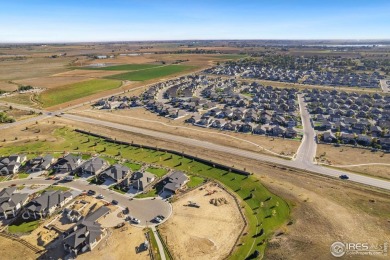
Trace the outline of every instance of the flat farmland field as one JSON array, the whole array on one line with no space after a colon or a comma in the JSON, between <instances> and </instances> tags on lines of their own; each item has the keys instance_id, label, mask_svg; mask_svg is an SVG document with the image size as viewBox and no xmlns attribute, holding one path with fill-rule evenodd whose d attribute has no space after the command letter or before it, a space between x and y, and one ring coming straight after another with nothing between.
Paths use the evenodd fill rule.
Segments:
<instances>
[{"instance_id":1,"label":"flat farmland field","mask_svg":"<svg viewBox=\"0 0 390 260\"><path fill-rule=\"evenodd\" d=\"M121 73L121 71L109 71L97 70L79 69L75 69L73 70L64 72L52 75L54 77L69 77L67 78L76 77L95 78L100 78L117 74Z\"/></svg>"},{"instance_id":2,"label":"flat farmland field","mask_svg":"<svg viewBox=\"0 0 390 260\"><path fill-rule=\"evenodd\" d=\"M166 76L190 70L196 68L195 66L177 65L168 65L166 66L162 66L154 68L136 71L124 73L107 77L107 78L114 79L124 80L137 81L143 81L152 79Z\"/></svg>"},{"instance_id":3,"label":"flat farmland field","mask_svg":"<svg viewBox=\"0 0 390 260\"><path fill-rule=\"evenodd\" d=\"M116 71L131 71L149 69L163 66L160 64L125 64L123 65L119 65L103 67L86 67L82 69L93 70L97 70Z\"/></svg>"},{"instance_id":4,"label":"flat farmland field","mask_svg":"<svg viewBox=\"0 0 390 260\"><path fill-rule=\"evenodd\" d=\"M54 88L62 86L90 80L92 79L92 78L80 76L69 77L69 76L51 76L47 77L33 78L19 80L15 81L15 83L23 85L28 85L39 88Z\"/></svg>"},{"instance_id":5,"label":"flat farmland field","mask_svg":"<svg viewBox=\"0 0 390 260\"><path fill-rule=\"evenodd\" d=\"M40 102L43 104L43 107L48 107L53 106L84 97L97 93L101 91L109 90L117 88L121 85L120 81L105 79L95 79L87 81L73 84L65 85L60 87L49 89L41 93L39 97Z\"/></svg>"}]
</instances>

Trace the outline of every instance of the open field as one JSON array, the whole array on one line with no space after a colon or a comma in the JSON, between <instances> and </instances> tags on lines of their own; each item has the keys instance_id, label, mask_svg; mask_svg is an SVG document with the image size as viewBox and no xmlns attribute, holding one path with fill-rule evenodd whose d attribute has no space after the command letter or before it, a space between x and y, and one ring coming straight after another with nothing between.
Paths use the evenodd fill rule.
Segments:
<instances>
[{"instance_id":1,"label":"open field","mask_svg":"<svg viewBox=\"0 0 390 260\"><path fill-rule=\"evenodd\" d=\"M154 68L136 71L123 73L121 74L109 76L106 78L123 80L138 81L142 81L168 76L174 74L192 70L193 69L197 68L193 66L181 65L165 65L167 66L162 66Z\"/></svg>"},{"instance_id":2,"label":"open field","mask_svg":"<svg viewBox=\"0 0 390 260\"><path fill-rule=\"evenodd\" d=\"M113 71L127 71L142 70L149 69L163 66L160 64L125 64L123 65L118 65L102 67L86 67L85 69L90 70L94 70Z\"/></svg>"},{"instance_id":3,"label":"open field","mask_svg":"<svg viewBox=\"0 0 390 260\"><path fill-rule=\"evenodd\" d=\"M69 71L58 73L51 76L56 77L67 77L71 78L76 77L95 78L100 78L113 75L120 73L122 72L120 71L110 71L96 70L78 69L74 69Z\"/></svg>"},{"instance_id":4,"label":"open field","mask_svg":"<svg viewBox=\"0 0 390 260\"><path fill-rule=\"evenodd\" d=\"M32 101L33 94L29 93L25 93L23 94L17 94L1 98L0 100L5 102L9 102L19 104L28 106L32 107L36 107L38 105Z\"/></svg>"},{"instance_id":5,"label":"open field","mask_svg":"<svg viewBox=\"0 0 390 260\"><path fill-rule=\"evenodd\" d=\"M60 104L81 98L103 91L118 88L121 84L119 81L103 79L96 79L92 80L63 86L52 89L47 90L41 93L39 97L40 102L42 103L44 107L48 107Z\"/></svg>"},{"instance_id":6,"label":"open field","mask_svg":"<svg viewBox=\"0 0 390 260\"><path fill-rule=\"evenodd\" d=\"M43 77L68 70L67 66L71 63L74 58L67 57L55 58L57 59L42 57L27 57L22 59L12 60L0 61L0 80L15 80L27 78Z\"/></svg>"},{"instance_id":7,"label":"open field","mask_svg":"<svg viewBox=\"0 0 390 260\"><path fill-rule=\"evenodd\" d=\"M173 120L158 116L142 108L109 111L99 110L90 110L88 106L84 106L71 111L90 117L99 119L104 118L109 121L129 125L170 133L174 133L181 136L189 137L201 140L206 140L215 143L242 148L263 153L270 154L266 151L256 146L258 145L279 155L283 155L292 156L297 150L301 142L294 140L268 137L264 136L231 132L227 131L221 131L214 129L201 128L185 123L184 122L186 118L182 118L177 120Z\"/></svg>"},{"instance_id":8,"label":"open field","mask_svg":"<svg viewBox=\"0 0 390 260\"><path fill-rule=\"evenodd\" d=\"M241 216L237 205L232 197L225 191L218 187L210 184L203 186L206 189L197 189L190 192L181 197L173 203L174 215L165 223L159 227L162 237L168 241L168 246L176 259L223 259L228 255L230 250L234 247L235 240L244 226L244 222ZM222 198L226 199L227 203L216 206L209 203L210 199L217 199ZM196 202L201 208L187 207L188 201ZM205 197L207 190L214 190L218 192Z\"/></svg>"},{"instance_id":9,"label":"open field","mask_svg":"<svg viewBox=\"0 0 390 260\"><path fill-rule=\"evenodd\" d=\"M16 84L12 84L4 81L0 81L0 91L5 91L10 92L18 90L18 86Z\"/></svg>"},{"instance_id":10,"label":"open field","mask_svg":"<svg viewBox=\"0 0 390 260\"><path fill-rule=\"evenodd\" d=\"M0 254L2 259L17 259L32 260L37 259L37 255L31 250L25 246L20 243L17 242L0 236L0 243L1 245L0 250Z\"/></svg>"},{"instance_id":11,"label":"open field","mask_svg":"<svg viewBox=\"0 0 390 260\"><path fill-rule=\"evenodd\" d=\"M60 86L72 84L76 83L90 80L92 78L81 76L74 76L70 77L64 76L49 76L47 77L33 78L25 79L14 81L15 83L23 85L30 85L34 87L41 88L55 88Z\"/></svg>"},{"instance_id":12,"label":"open field","mask_svg":"<svg viewBox=\"0 0 390 260\"><path fill-rule=\"evenodd\" d=\"M352 171L383 178L390 179L390 154L388 154L381 152L372 152L369 150L343 146L337 147L330 145L319 144L317 147L317 152L318 162L333 165L332 167L347 165L353 165L375 163L384 163L389 165L370 165L354 167L343 167L340 169Z\"/></svg>"}]
</instances>

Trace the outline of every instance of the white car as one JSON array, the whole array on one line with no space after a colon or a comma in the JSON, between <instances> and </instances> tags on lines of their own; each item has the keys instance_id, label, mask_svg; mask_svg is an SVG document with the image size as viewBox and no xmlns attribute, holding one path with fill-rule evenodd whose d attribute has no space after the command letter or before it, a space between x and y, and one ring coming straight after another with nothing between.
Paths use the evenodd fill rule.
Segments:
<instances>
[{"instance_id":1,"label":"white car","mask_svg":"<svg viewBox=\"0 0 390 260\"><path fill-rule=\"evenodd\" d=\"M140 224L140 220L136 218L131 218L131 222L135 223L136 224Z\"/></svg>"},{"instance_id":2,"label":"white car","mask_svg":"<svg viewBox=\"0 0 390 260\"><path fill-rule=\"evenodd\" d=\"M101 194L100 193L99 195L95 197L98 199L103 199L105 197Z\"/></svg>"},{"instance_id":3,"label":"white car","mask_svg":"<svg viewBox=\"0 0 390 260\"><path fill-rule=\"evenodd\" d=\"M154 218L155 221L159 223L163 222L162 221L162 219L161 218L157 216L157 217Z\"/></svg>"}]
</instances>

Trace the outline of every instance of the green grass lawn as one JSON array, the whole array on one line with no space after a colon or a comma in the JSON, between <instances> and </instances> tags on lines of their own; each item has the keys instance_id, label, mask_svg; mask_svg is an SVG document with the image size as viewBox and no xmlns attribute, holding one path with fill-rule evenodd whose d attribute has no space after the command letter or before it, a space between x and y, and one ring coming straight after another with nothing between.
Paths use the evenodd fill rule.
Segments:
<instances>
[{"instance_id":1,"label":"green grass lawn","mask_svg":"<svg viewBox=\"0 0 390 260\"><path fill-rule=\"evenodd\" d=\"M160 253L158 247L156 239L152 230L150 229L149 228L148 232L150 239L151 245L149 246L151 246L153 251L154 259L159 260L161 259Z\"/></svg>"},{"instance_id":2,"label":"green grass lawn","mask_svg":"<svg viewBox=\"0 0 390 260\"><path fill-rule=\"evenodd\" d=\"M129 71L142 70L149 69L162 66L161 64L125 64L123 65L119 65L103 67L93 67L77 68L80 69L96 70L115 71Z\"/></svg>"},{"instance_id":3,"label":"green grass lawn","mask_svg":"<svg viewBox=\"0 0 390 260\"><path fill-rule=\"evenodd\" d=\"M126 192L122 190L117 188L116 185L113 185L109 187L109 189L117 192L122 194L126 194Z\"/></svg>"},{"instance_id":4,"label":"green grass lawn","mask_svg":"<svg viewBox=\"0 0 390 260\"><path fill-rule=\"evenodd\" d=\"M142 165L140 164L128 162L124 162L126 163L123 163L123 165L129 168L133 171L139 171L137 170L141 169Z\"/></svg>"},{"instance_id":5,"label":"green grass lawn","mask_svg":"<svg viewBox=\"0 0 390 260\"><path fill-rule=\"evenodd\" d=\"M196 66L180 65L166 65L168 66L164 66L143 70L130 72L109 76L105 78L121 80L140 81L150 80L151 79L164 77L169 75L186 71L193 69Z\"/></svg>"},{"instance_id":6,"label":"green grass lawn","mask_svg":"<svg viewBox=\"0 0 390 260\"><path fill-rule=\"evenodd\" d=\"M67 128L60 128L54 131L54 136L60 136L63 141L57 142L47 142L41 141L24 143L20 146L12 144L4 144L0 149L0 154L7 155L12 154L23 153L28 151L45 152L53 150L74 152L76 145L78 148L77 152L91 152L91 150L100 151L105 147L105 154L115 156L121 150L121 157L125 159L142 163L149 163L159 165L177 170L185 171L191 174L216 180L235 193L242 201L241 203L244 207L244 212L248 221L249 229L248 235L242 237L240 241L242 245L238 247L231 257L231 259L243 259L247 257L248 253L252 253L256 249L263 253L266 247L267 241L276 229L289 220L290 208L287 202L267 190L258 179L252 176L247 177L217 168L177 155L167 153L160 151L124 145L115 144L106 142L98 138L75 132ZM161 187L157 186L146 194L139 195L138 197L151 197L156 196ZM253 236L260 233L262 227L264 230L261 235L254 237ZM200 181L195 179L194 182Z\"/></svg>"},{"instance_id":7,"label":"green grass lawn","mask_svg":"<svg viewBox=\"0 0 390 260\"><path fill-rule=\"evenodd\" d=\"M157 176L157 177L161 177L167 174L168 170L164 168L158 168L150 167L146 169L146 171L151 173Z\"/></svg>"},{"instance_id":8,"label":"green grass lawn","mask_svg":"<svg viewBox=\"0 0 390 260\"><path fill-rule=\"evenodd\" d=\"M18 178L21 179L28 178L30 175L26 173L18 173Z\"/></svg>"},{"instance_id":9,"label":"green grass lawn","mask_svg":"<svg viewBox=\"0 0 390 260\"><path fill-rule=\"evenodd\" d=\"M37 220L26 222L24 220L22 221L16 221L11 225L8 227L8 231L11 233L29 233L36 229L39 225L39 220Z\"/></svg>"},{"instance_id":10,"label":"green grass lawn","mask_svg":"<svg viewBox=\"0 0 390 260\"><path fill-rule=\"evenodd\" d=\"M116 80L102 79L95 79L87 81L66 85L59 87L46 90L41 93L39 97L40 102L43 104L43 107L49 107L53 106L74 100L88 96L102 91L109 90L117 88L121 85L121 82Z\"/></svg>"},{"instance_id":11,"label":"green grass lawn","mask_svg":"<svg viewBox=\"0 0 390 260\"><path fill-rule=\"evenodd\" d=\"M196 187L200 185L205 182L206 179L199 176L194 176L192 175L188 177L190 178L190 179L188 183L187 182L187 187L190 188Z\"/></svg>"},{"instance_id":12,"label":"green grass lawn","mask_svg":"<svg viewBox=\"0 0 390 260\"><path fill-rule=\"evenodd\" d=\"M157 190L154 188L150 189L147 193L142 193L135 196L135 198L145 198L156 197L158 194Z\"/></svg>"},{"instance_id":13,"label":"green grass lawn","mask_svg":"<svg viewBox=\"0 0 390 260\"><path fill-rule=\"evenodd\" d=\"M71 189L69 188L61 186L53 185L48 187L47 188L40 191L37 193L41 194L48 191L59 191L57 190L63 191L67 191Z\"/></svg>"}]
</instances>

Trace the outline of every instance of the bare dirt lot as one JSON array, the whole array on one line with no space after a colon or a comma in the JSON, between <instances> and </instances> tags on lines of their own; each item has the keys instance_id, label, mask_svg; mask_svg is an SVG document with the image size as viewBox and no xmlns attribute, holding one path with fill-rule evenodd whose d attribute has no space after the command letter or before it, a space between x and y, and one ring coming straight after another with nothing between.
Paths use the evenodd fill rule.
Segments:
<instances>
[{"instance_id":1,"label":"bare dirt lot","mask_svg":"<svg viewBox=\"0 0 390 260\"><path fill-rule=\"evenodd\" d=\"M211 184L206 184L202 190L198 189L192 191L186 194L173 203L173 216L164 224L160 226L162 236L167 238L169 246L174 256L178 259L224 259L235 244L235 239L239 234L244 225L244 222L241 216L237 205L234 200L226 191ZM222 203L221 205L217 206L210 204L210 200L219 198L226 199L227 204ZM201 208L187 207L188 201L196 202ZM217 192L206 197L207 190L216 190Z\"/></svg>"},{"instance_id":2,"label":"bare dirt lot","mask_svg":"<svg viewBox=\"0 0 390 260\"><path fill-rule=\"evenodd\" d=\"M4 81L0 81L0 90L4 91L8 91L10 92L14 91L18 89L18 86L16 84L12 84Z\"/></svg>"},{"instance_id":3,"label":"bare dirt lot","mask_svg":"<svg viewBox=\"0 0 390 260\"><path fill-rule=\"evenodd\" d=\"M31 260L36 259L38 255L37 255L31 250L25 246L15 241L2 237L0 237L0 246L1 244L0 251L1 259L6 259L4 260L11 259L15 259Z\"/></svg>"},{"instance_id":4,"label":"bare dirt lot","mask_svg":"<svg viewBox=\"0 0 390 260\"><path fill-rule=\"evenodd\" d=\"M189 124L184 123L185 119L173 120L158 116L142 108L109 111L97 110L92 110L89 106L84 106L73 111L90 117L99 119L104 118L109 121L124 124L170 133L174 133L182 136L195 138L201 140L206 140L211 142L229 146L240 147L249 150L274 155L281 155L292 156L297 150L300 144L300 141L285 139L268 137L248 134L236 133L225 131L221 131L193 126ZM260 147L264 147L266 150L264 150Z\"/></svg>"},{"instance_id":5,"label":"bare dirt lot","mask_svg":"<svg viewBox=\"0 0 390 260\"><path fill-rule=\"evenodd\" d=\"M102 240L92 251L79 255L78 259L84 260L97 259L117 260L126 259L150 259L148 255L149 251L144 251L140 253L136 253L136 247L140 246L146 239L143 230L139 228L134 227L128 224L126 224L123 228L117 229L109 229L109 235Z\"/></svg>"},{"instance_id":6,"label":"bare dirt lot","mask_svg":"<svg viewBox=\"0 0 390 260\"><path fill-rule=\"evenodd\" d=\"M346 165L356 165L363 164L378 163L389 164L389 165L366 165L351 167L339 167L342 169L375 176L383 178L390 179L390 159L390 155L382 152L372 152L369 150L350 147L346 147L342 146L338 147L327 145L321 145L321 144L317 146L317 155L319 162L328 164L334 167Z\"/></svg>"}]
</instances>

